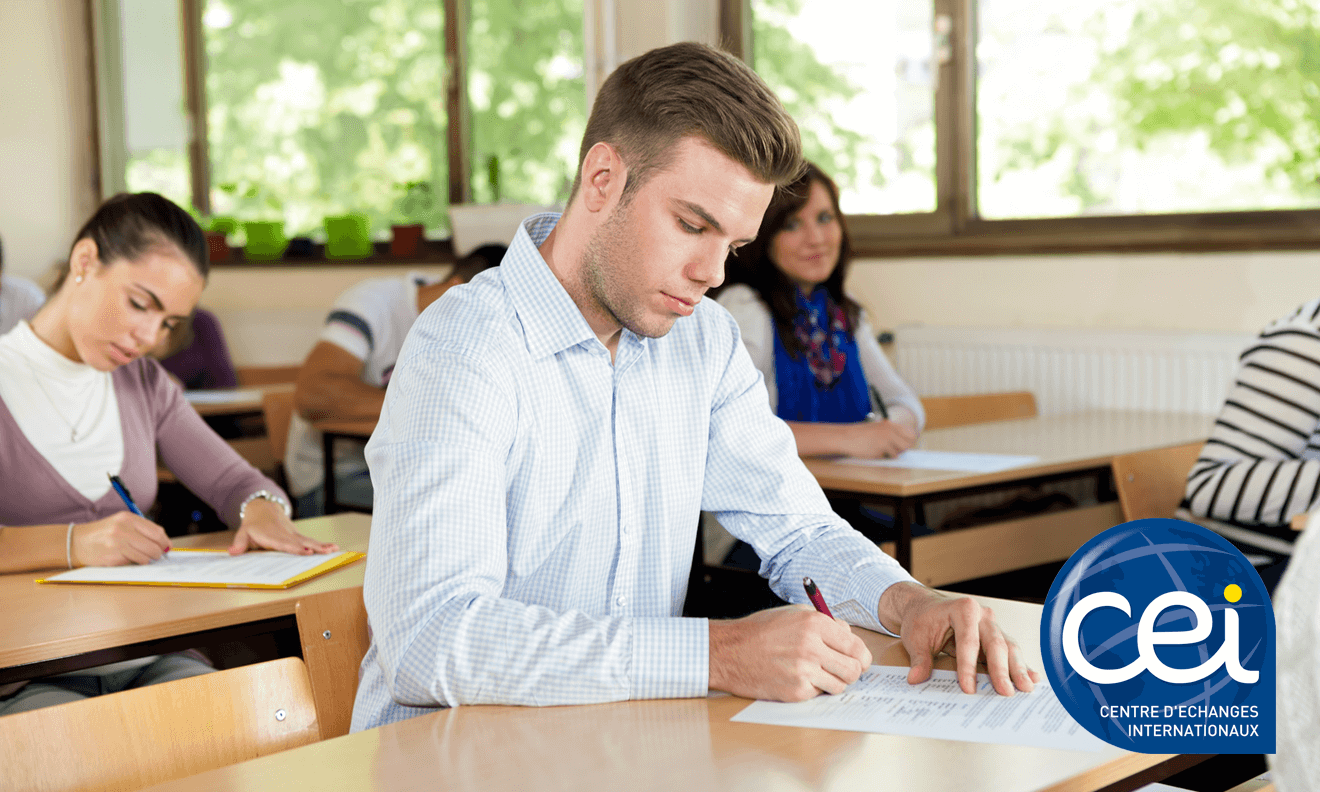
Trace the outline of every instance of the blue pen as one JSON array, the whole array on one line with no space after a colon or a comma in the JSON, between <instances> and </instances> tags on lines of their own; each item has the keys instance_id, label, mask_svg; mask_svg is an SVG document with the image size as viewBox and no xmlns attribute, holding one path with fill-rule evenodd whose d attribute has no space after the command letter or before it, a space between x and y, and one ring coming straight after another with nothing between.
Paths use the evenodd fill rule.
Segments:
<instances>
[{"instance_id":1,"label":"blue pen","mask_svg":"<svg viewBox=\"0 0 1320 792\"><path fill-rule=\"evenodd\" d=\"M107 473L108 477L114 489L124 502L130 511L138 516L145 517L133 500L127 489L117 475Z\"/></svg>"}]
</instances>

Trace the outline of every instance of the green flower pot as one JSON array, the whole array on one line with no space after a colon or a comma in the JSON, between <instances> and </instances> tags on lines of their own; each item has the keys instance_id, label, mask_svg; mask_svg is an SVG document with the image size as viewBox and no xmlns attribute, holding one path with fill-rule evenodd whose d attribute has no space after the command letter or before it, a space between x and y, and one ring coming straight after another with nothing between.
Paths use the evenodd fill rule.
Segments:
<instances>
[{"instance_id":1,"label":"green flower pot","mask_svg":"<svg viewBox=\"0 0 1320 792\"><path fill-rule=\"evenodd\" d=\"M357 259L369 257L374 251L370 235L370 227L369 218L360 214L348 214L337 216L327 216L324 220L327 237L325 252L326 258L345 259Z\"/></svg>"},{"instance_id":2,"label":"green flower pot","mask_svg":"<svg viewBox=\"0 0 1320 792\"><path fill-rule=\"evenodd\" d=\"M248 260L276 260L282 258L287 242L284 232L284 221L247 221L242 224L246 235L245 255Z\"/></svg>"}]
</instances>

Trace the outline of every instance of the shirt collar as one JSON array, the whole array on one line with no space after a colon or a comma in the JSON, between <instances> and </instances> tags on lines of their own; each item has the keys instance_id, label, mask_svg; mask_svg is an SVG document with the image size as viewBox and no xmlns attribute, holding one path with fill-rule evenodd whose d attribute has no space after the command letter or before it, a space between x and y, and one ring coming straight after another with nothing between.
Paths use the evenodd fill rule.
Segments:
<instances>
[{"instance_id":1,"label":"shirt collar","mask_svg":"<svg viewBox=\"0 0 1320 792\"><path fill-rule=\"evenodd\" d=\"M523 326L529 352L534 359L552 355L581 343L598 340L578 308L540 254L538 246L544 242L561 217L560 213L543 213L529 217L521 223L501 264L502 278L510 300Z\"/></svg>"}]
</instances>

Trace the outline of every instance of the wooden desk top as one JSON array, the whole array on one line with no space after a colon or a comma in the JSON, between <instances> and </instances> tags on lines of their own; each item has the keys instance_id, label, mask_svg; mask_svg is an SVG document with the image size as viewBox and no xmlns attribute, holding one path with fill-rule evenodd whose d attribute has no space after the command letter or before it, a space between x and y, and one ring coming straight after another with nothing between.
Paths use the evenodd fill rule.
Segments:
<instances>
[{"instance_id":1,"label":"wooden desk top","mask_svg":"<svg viewBox=\"0 0 1320 792\"><path fill-rule=\"evenodd\" d=\"M191 396L199 401L189 400L200 415L207 416L239 415L262 412L262 395L267 392L292 391L295 386L291 383L280 383L276 384L244 386L236 388L231 388L208 390L185 390L185 397ZM233 394L233 399L229 401L225 394ZM225 401L212 401L213 398L225 398Z\"/></svg>"},{"instance_id":2,"label":"wooden desk top","mask_svg":"<svg viewBox=\"0 0 1320 792\"><path fill-rule=\"evenodd\" d=\"M1107 464L1114 455L1193 442L1207 437L1215 417L1211 415L1112 410L1099 410L929 430L923 434L917 446L926 450L1037 456L1038 463L988 474L864 466L817 458L803 460L825 489L905 497L945 491L958 488L1015 481L1023 478L1076 471Z\"/></svg>"},{"instance_id":3,"label":"wooden desk top","mask_svg":"<svg viewBox=\"0 0 1320 792\"><path fill-rule=\"evenodd\" d=\"M365 563L359 562L325 574L290 589L269 591L229 589L95 585L38 584L33 581L53 572L49 571L0 575L0 600L8 608L4 630L0 630L0 669L151 640L293 614L297 599L308 594L362 585ZM341 514L296 522L300 530L312 537L337 543L342 550L366 551L371 516L361 514ZM180 547L225 548L233 539L232 531L175 538L173 542Z\"/></svg>"},{"instance_id":4,"label":"wooden desk top","mask_svg":"<svg viewBox=\"0 0 1320 792\"><path fill-rule=\"evenodd\" d=\"M377 422L373 420L323 420L312 423L314 429L323 432L328 432L345 436L368 438L374 430Z\"/></svg>"},{"instance_id":5,"label":"wooden desk top","mask_svg":"<svg viewBox=\"0 0 1320 792\"><path fill-rule=\"evenodd\" d=\"M1025 792L1029 790L1095 790L1164 762L1168 757L1128 753L1114 747L1095 753L988 745L877 734L732 723L728 720L749 703L745 698L721 697L542 708L478 706L456 708L230 766L152 788L159 791L246 792L251 790L288 789L394 792L430 788L490 791L536 789L589 790L789 790L842 789ZM1041 605L983 599L993 605L998 619L1026 647L1032 662L1040 669L1037 634ZM906 664L907 658L898 640L857 629L881 664ZM951 658L941 658L940 667L952 668Z\"/></svg>"}]
</instances>

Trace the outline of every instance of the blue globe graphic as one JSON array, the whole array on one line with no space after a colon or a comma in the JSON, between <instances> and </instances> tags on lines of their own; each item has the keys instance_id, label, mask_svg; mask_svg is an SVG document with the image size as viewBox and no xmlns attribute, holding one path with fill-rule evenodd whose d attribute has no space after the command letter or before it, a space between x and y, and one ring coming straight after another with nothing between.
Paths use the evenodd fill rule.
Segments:
<instances>
[{"instance_id":1,"label":"blue globe graphic","mask_svg":"<svg viewBox=\"0 0 1320 792\"><path fill-rule=\"evenodd\" d=\"M1272 746L1274 707L1274 652L1272 607L1265 586L1243 555L1223 538L1199 526L1172 519L1148 519L1126 523L1099 534L1075 553L1056 577L1045 605L1041 627L1041 641L1048 678L1066 709L1089 731L1113 745L1143 752L1206 751L1208 742L1184 736L1155 737L1140 731L1142 724L1226 723L1233 719L1218 717L1185 718L1167 717L1168 707L1219 708L1255 706L1259 724L1268 723ZM1082 677L1067 660L1062 644L1067 613L1083 598L1099 592L1119 592L1131 605L1131 615L1112 607L1096 608L1084 617L1077 637L1082 656L1099 669L1121 669L1139 660L1137 636L1140 618L1155 598L1176 590L1196 595L1209 607L1212 627L1206 640L1189 644L1156 646L1155 654L1168 668L1191 669L1213 658L1225 642L1226 610L1236 610L1239 629L1236 655L1243 669L1262 673L1256 684L1235 681L1223 663L1204 679L1182 684L1165 682L1147 670L1124 682L1102 685ZM1154 623L1157 633L1189 631L1197 626L1197 617L1189 607L1175 606L1162 611ZM1142 707L1158 707L1156 716L1142 716ZM1120 716L1112 714L1112 707L1131 707Z\"/></svg>"}]
</instances>

